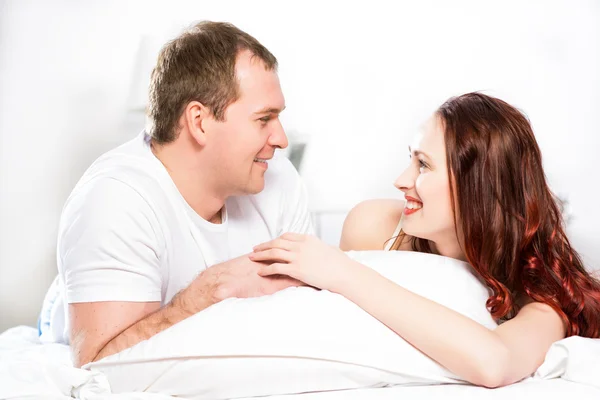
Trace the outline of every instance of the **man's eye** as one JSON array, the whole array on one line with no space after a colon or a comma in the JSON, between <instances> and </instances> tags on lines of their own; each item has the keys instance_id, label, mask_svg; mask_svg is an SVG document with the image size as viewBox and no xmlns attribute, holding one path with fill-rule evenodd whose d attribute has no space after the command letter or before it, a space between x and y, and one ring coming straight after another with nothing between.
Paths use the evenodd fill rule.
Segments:
<instances>
[{"instance_id":1,"label":"man's eye","mask_svg":"<svg viewBox=\"0 0 600 400\"><path fill-rule=\"evenodd\" d=\"M265 123L269 122L271 118L270 116L268 116L260 118L260 122L261 121Z\"/></svg>"}]
</instances>

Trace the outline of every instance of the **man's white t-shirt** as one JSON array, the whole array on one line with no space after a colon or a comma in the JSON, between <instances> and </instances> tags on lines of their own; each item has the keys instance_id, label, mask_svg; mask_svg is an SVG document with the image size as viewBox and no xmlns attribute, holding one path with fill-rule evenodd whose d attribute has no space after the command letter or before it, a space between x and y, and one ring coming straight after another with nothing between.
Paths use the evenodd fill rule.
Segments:
<instances>
[{"instance_id":1,"label":"man's white t-shirt","mask_svg":"<svg viewBox=\"0 0 600 400\"><path fill-rule=\"evenodd\" d=\"M66 202L60 220L57 248L58 278L47 296L41 318L41 335L44 341L69 343L68 303L111 301L154 302L168 303L176 293L187 287L200 272L210 266L251 252L254 246L288 232L312 234L313 230L304 186L297 172L288 159L276 153L265 173L265 188L260 194L227 198L220 224L213 224L200 217L183 198L164 167L151 151L148 135L143 132L134 139L98 158L83 175ZM52 289L57 291L56 300L52 301Z\"/></svg>"}]
</instances>

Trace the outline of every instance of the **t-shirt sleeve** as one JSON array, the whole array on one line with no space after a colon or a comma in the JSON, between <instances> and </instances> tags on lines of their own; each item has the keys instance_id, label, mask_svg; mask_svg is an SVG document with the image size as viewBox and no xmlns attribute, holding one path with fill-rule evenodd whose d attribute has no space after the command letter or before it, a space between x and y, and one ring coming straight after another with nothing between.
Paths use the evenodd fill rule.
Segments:
<instances>
[{"instance_id":1,"label":"t-shirt sleeve","mask_svg":"<svg viewBox=\"0 0 600 400\"><path fill-rule=\"evenodd\" d=\"M127 184L111 178L103 178L91 183L80 189L69 198L62 213L58 241L58 259L59 271L63 279L68 303L108 301L121 301L142 302L161 301L162 276L160 271L161 235L157 219L152 209L143 197Z\"/></svg>"}]
</instances>

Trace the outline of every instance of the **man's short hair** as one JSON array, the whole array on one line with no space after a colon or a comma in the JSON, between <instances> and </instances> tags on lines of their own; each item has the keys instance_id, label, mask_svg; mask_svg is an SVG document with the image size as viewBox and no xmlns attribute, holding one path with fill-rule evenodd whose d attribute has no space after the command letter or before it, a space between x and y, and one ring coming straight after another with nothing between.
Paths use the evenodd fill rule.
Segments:
<instances>
[{"instance_id":1,"label":"man's short hair","mask_svg":"<svg viewBox=\"0 0 600 400\"><path fill-rule=\"evenodd\" d=\"M151 124L148 132L155 141L162 144L172 142L177 138L179 131L178 121L187 104L192 101L197 101L208 107L215 119L223 122L226 108L239 98L239 85L236 77L235 68L237 56L242 51L248 50L263 62L267 70L277 69L277 58L253 37L229 23L202 21L165 45L160 51L156 65L152 72L149 90L149 99L148 116Z\"/></svg>"}]
</instances>

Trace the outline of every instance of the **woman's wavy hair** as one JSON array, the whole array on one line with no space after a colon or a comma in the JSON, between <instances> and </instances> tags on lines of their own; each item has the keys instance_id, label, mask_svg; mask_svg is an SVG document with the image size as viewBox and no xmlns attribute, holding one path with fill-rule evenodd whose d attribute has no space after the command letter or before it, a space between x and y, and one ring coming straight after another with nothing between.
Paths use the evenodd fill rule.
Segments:
<instances>
[{"instance_id":1,"label":"woman's wavy hair","mask_svg":"<svg viewBox=\"0 0 600 400\"><path fill-rule=\"evenodd\" d=\"M520 111L503 101L480 93L469 93L446 101L436 112L444 127L448 170L457 231L460 224L463 234L463 250L468 261L492 291L486 305L493 317L499 319L512 318L519 310L517 299L524 295L550 306L560 315L567 329L567 336L575 335L600 338L600 282L587 272L580 257L572 247L566 235L559 202L549 189L543 169L541 153L528 120ZM397 250L404 239L411 240L412 250L432 253L430 243L425 239L410 237L401 233L391 247Z\"/></svg>"}]
</instances>

